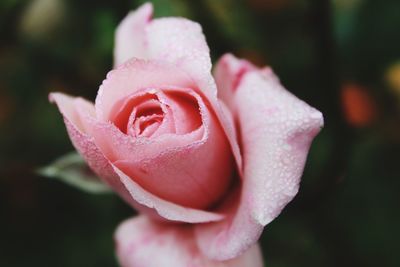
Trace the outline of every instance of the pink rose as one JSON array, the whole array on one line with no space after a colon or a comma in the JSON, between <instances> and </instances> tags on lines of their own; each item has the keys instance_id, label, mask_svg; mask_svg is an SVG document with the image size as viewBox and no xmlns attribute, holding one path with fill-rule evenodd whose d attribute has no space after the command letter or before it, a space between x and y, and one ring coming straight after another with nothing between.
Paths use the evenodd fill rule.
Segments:
<instances>
[{"instance_id":1,"label":"pink rose","mask_svg":"<svg viewBox=\"0 0 400 267\"><path fill-rule=\"evenodd\" d=\"M209 50L200 26L196 23L182 18L165 18L152 20L152 5L147 3L124 18L116 33L115 63L118 67L109 73L100 87L95 103L54 92L49 97L60 109L73 144L97 175L142 214L123 223L116 232L117 254L122 266L169 266L173 267L196 266L237 266L262 267L261 255L256 243L265 225L272 221L297 193L300 179L311 142L324 123L321 113L300 100L284 89L270 68L259 69L250 63L227 54L218 61L212 77ZM182 222L168 225L167 221Z\"/></svg>"}]
</instances>

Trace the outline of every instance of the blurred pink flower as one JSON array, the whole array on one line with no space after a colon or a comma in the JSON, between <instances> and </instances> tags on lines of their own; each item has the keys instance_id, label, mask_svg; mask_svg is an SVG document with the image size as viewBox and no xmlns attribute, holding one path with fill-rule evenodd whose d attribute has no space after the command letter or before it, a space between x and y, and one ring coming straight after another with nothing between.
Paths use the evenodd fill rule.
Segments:
<instances>
[{"instance_id":1,"label":"blurred pink flower","mask_svg":"<svg viewBox=\"0 0 400 267\"><path fill-rule=\"evenodd\" d=\"M285 90L270 68L259 69L247 61L238 59L230 54L224 55L216 65L213 79L208 47L199 24L183 18L170 18L152 19L152 4L146 4L131 13L120 23L116 33L115 62L117 67L109 73L100 87L95 103L54 92L49 98L57 104L63 115L72 143L100 178L143 214L137 218L129 220L121 225L116 233L117 253L122 266L175 266L238 266L257 267L262 266L261 254L256 243L265 225L272 221L296 194L310 144L323 125L322 114ZM168 224L168 220L182 223Z\"/></svg>"}]
</instances>

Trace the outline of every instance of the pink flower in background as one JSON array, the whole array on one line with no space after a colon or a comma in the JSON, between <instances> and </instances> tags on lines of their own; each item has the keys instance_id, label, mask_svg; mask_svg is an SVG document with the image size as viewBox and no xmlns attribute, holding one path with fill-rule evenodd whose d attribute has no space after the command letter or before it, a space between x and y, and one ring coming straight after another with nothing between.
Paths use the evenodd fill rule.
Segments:
<instances>
[{"instance_id":1,"label":"pink flower in background","mask_svg":"<svg viewBox=\"0 0 400 267\"><path fill-rule=\"evenodd\" d=\"M116 231L117 255L122 266L169 266L173 267L202 266L237 266L262 267L261 253L256 243L265 225L272 221L296 194L310 144L322 126L323 120L321 113L295 97L283 88L270 68L260 69L229 54L223 56L217 64L212 77L209 50L200 26L196 23L182 18L164 18L152 20L152 5L145 4L125 18L116 31L115 69L109 73L100 87L95 103L54 92L49 98L57 104L63 116L73 144L97 175L142 214L125 222Z\"/></svg>"}]
</instances>

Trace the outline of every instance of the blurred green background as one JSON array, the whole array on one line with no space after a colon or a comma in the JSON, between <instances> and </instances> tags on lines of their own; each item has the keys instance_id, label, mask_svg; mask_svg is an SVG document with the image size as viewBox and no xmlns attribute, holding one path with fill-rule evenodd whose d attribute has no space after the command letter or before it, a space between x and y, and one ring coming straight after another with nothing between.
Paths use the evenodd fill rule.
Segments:
<instances>
[{"instance_id":1,"label":"blurred green background","mask_svg":"<svg viewBox=\"0 0 400 267\"><path fill-rule=\"evenodd\" d=\"M185 0L154 0L155 16L185 16L202 24L214 61L225 52L232 52L257 64L272 66L289 90L324 113L326 126L313 144L299 194L277 219L266 227L261 241L267 267L335 266L400 266L400 208L400 1L396 0L235 0ZM118 23L128 12L143 2L136 0L107 1L55 0L2 0L0 4L0 259L0 266L118 266L114 257L112 234L118 223L135 213L114 194L97 195L85 193L56 180L48 179L35 174L36 169L73 150L58 111L47 99L49 91L60 91L94 100L99 85L112 66L113 33Z\"/></svg>"}]
</instances>

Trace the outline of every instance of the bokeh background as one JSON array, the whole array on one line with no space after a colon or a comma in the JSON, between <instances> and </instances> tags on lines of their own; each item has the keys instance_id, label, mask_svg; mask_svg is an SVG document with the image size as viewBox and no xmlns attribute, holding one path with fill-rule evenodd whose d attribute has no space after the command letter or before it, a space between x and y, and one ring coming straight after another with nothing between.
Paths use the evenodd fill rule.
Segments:
<instances>
[{"instance_id":1,"label":"bokeh background","mask_svg":"<svg viewBox=\"0 0 400 267\"><path fill-rule=\"evenodd\" d=\"M257 65L271 65L289 90L324 113L326 126L312 146L299 194L277 219L267 226L261 240L266 267L335 266L400 266L400 68L400 0L198 0L154 0L155 16L183 16L201 23L208 41L214 62L221 54L229 51L251 60ZM112 234L118 223L135 213L114 194L89 194L59 181L36 174L38 168L73 150L58 111L48 101L47 96L50 91L61 91L93 100L99 85L112 66L113 35L118 22L131 10L143 2L138 0L105 1L57 0L2 0L0 6L0 266L108 266L118 266L114 256Z\"/></svg>"}]
</instances>

